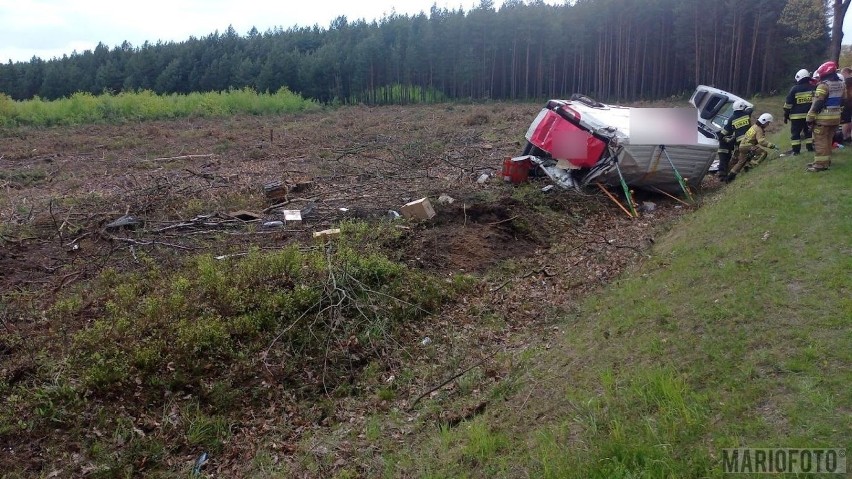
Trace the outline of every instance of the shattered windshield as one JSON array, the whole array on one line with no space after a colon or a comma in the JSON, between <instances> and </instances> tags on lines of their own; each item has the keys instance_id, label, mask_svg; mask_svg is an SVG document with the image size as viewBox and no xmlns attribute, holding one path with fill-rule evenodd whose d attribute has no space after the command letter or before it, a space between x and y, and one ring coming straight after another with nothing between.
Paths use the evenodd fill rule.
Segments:
<instances>
[{"instance_id":1,"label":"shattered windshield","mask_svg":"<svg viewBox=\"0 0 852 479\"><path fill-rule=\"evenodd\" d=\"M720 110L711 120L714 126L715 126L719 129L721 129L729 118L732 116L733 110L733 102L727 102Z\"/></svg>"}]
</instances>

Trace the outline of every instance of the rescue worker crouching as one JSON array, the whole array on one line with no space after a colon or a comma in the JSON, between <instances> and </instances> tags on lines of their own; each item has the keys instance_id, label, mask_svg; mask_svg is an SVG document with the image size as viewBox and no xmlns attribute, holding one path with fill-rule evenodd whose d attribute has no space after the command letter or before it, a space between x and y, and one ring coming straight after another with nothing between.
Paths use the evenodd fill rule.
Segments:
<instances>
[{"instance_id":1,"label":"rescue worker crouching","mask_svg":"<svg viewBox=\"0 0 852 479\"><path fill-rule=\"evenodd\" d=\"M719 159L718 178L723 181L727 179L730 163L732 156L736 156L738 151L738 145L745 135L751 125L751 109L748 103L742 100L737 100L732 107L733 112L731 116L725 123L719 134L719 148L717 151Z\"/></svg>"},{"instance_id":2,"label":"rescue worker crouching","mask_svg":"<svg viewBox=\"0 0 852 479\"><path fill-rule=\"evenodd\" d=\"M811 76L807 69L801 69L795 75L796 84L789 90L784 106L784 124L790 122L791 140L791 149L788 154L796 155L800 154L803 143L808 151L814 151L811 131L807 124L806 117L811 106L815 87L811 82Z\"/></svg>"},{"instance_id":3,"label":"rescue worker crouching","mask_svg":"<svg viewBox=\"0 0 852 479\"><path fill-rule=\"evenodd\" d=\"M777 145L770 142L766 139L765 133L765 129L774 119L772 115L768 113L764 113L757 119L756 123L749 128L739 145L738 155L736 164L732 168L726 179L728 182L732 181L743 168L747 169L758 165L768 156L768 152L762 148L767 148L778 149Z\"/></svg>"},{"instance_id":4,"label":"rescue worker crouching","mask_svg":"<svg viewBox=\"0 0 852 479\"><path fill-rule=\"evenodd\" d=\"M813 172L826 171L830 166L834 135L841 120L841 110L846 97L845 85L837 73L837 64L831 60L822 64L814 73L820 80L815 90L812 104L806 116L806 120L813 132L813 140L815 149L814 162L808 165L808 171Z\"/></svg>"}]
</instances>

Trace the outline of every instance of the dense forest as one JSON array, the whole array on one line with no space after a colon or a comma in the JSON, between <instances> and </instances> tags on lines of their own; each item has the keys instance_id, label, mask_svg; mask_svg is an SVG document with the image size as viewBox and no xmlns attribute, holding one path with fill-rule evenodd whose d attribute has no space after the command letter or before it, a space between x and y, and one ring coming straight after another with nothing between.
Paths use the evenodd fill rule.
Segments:
<instances>
[{"instance_id":1,"label":"dense forest","mask_svg":"<svg viewBox=\"0 0 852 479\"><path fill-rule=\"evenodd\" d=\"M537 1L508 0L497 8L492 0L483 0L470 11L433 8L429 12L411 16L394 14L371 22L338 17L328 26L277 28L261 33L254 28L243 37L232 28L187 41L110 47L100 43L95 49L46 60L0 64L0 91L17 100L33 98L57 99L79 91L94 93L148 90L162 94L249 88L273 92L283 87L321 102L387 102L389 87L398 88L394 100L422 101L428 98L473 99L535 99L566 96L578 91L607 101L661 98L691 92L699 82L746 95L784 90L792 83L793 74L800 68L815 69L825 58L829 35L829 15L824 0L576 0L556 7Z\"/></svg>"}]
</instances>

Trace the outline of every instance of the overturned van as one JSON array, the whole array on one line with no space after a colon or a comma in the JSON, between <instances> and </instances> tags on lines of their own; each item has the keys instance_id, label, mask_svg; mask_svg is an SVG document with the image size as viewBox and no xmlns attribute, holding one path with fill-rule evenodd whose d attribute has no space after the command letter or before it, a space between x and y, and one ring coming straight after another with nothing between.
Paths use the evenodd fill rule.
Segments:
<instances>
[{"instance_id":1,"label":"overturned van","mask_svg":"<svg viewBox=\"0 0 852 479\"><path fill-rule=\"evenodd\" d=\"M699 185L715 160L718 146L717 134L731 113L733 103L741 98L718 89L700 85L690 99L691 108L638 108L600 103L584 95L575 94L568 100L549 100L533 121L525 135L527 143L521 156L538 167L557 184L565 188L580 188L596 183L662 191L672 193L687 192Z\"/></svg>"}]
</instances>

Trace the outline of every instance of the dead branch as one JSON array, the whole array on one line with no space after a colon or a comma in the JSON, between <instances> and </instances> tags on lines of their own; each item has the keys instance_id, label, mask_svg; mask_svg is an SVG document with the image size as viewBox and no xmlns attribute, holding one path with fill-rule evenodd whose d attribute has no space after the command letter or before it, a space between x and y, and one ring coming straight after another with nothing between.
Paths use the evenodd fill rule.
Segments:
<instances>
[{"instance_id":1,"label":"dead branch","mask_svg":"<svg viewBox=\"0 0 852 479\"><path fill-rule=\"evenodd\" d=\"M63 276L59 283L52 291L57 292L64 287L68 283L70 283L69 279L75 278L82 273L78 271L67 274Z\"/></svg>"},{"instance_id":2,"label":"dead branch","mask_svg":"<svg viewBox=\"0 0 852 479\"><path fill-rule=\"evenodd\" d=\"M499 221L490 223L487 223L488 226L492 226L497 225L503 223L510 222L518 218L518 215L513 216L513 217Z\"/></svg>"},{"instance_id":3,"label":"dead branch","mask_svg":"<svg viewBox=\"0 0 852 479\"><path fill-rule=\"evenodd\" d=\"M164 157L142 160L145 161L163 161L178 160L198 158L206 158L213 157L213 154L202 154L198 155L184 155L169 157Z\"/></svg>"},{"instance_id":4,"label":"dead branch","mask_svg":"<svg viewBox=\"0 0 852 479\"><path fill-rule=\"evenodd\" d=\"M119 237L111 235L107 235L101 234L105 239L128 243L132 245L146 246L155 245L161 245L174 248L185 250L191 250L195 248L182 245L158 241L141 241L128 238Z\"/></svg>"},{"instance_id":5,"label":"dead branch","mask_svg":"<svg viewBox=\"0 0 852 479\"><path fill-rule=\"evenodd\" d=\"M193 170L189 168L185 168L184 171L186 171L194 176L206 179L212 181L213 181L217 178L212 174L208 173L200 173Z\"/></svg>"},{"instance_id":6,"label":"dead branch","mask_svg":"<svg viewBox=\"0 0 852 479\"><path fill-rule=\"evenodd\" d=\"M438 385L431 388L423 393L415 399L408 409L410 411L426 396L442 388L451 382L465 374L473 369L482 365L488 360L498 353L495 351L490 354L471 366L452 376Z\"/></svg>"},{"instance_id":7,"label":"dead branch","mask_svg":"<svg viewBox=\"0 0 852 479\"><path fill-rule=\"evenodd\" d=\"M70 242L65 245L69 247L70 247L80 240L90 235L91 233L92 232L87 232L77 237Z\"/></svg>"},{"instance_id":8,"label":"dead branch","mask_svg":"<svg viewBox=\"0 0 852 479\"><path fill-rule=\"evenodd\" d=\"M302 201L312 201L313 196L309 198L297 198L289 199L283 202L272 205L261 211L264 213L268 213L273 210L280 207L285 206L293 202ZM317 196L319 195L314 195Z\"/></svg>"}]
</instances>

